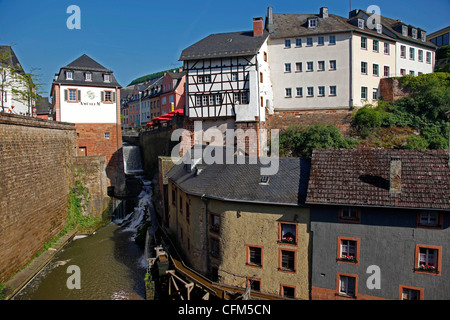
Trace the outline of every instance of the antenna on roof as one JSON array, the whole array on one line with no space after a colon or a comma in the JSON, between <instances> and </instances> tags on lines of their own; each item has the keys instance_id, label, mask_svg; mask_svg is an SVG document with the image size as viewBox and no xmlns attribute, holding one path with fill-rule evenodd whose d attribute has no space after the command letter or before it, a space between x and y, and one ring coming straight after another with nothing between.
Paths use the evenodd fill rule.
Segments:
<instances>
[{"instance_id":1,"label":"antenna on roof","mask_svg":"<svg viewBox=\"0 0 450 320\"><path fill-rule=\"evenodd\" d=\"M353 10L352 9L351 0L349 0L349 12Z\"/></svg>"}]
</instances>

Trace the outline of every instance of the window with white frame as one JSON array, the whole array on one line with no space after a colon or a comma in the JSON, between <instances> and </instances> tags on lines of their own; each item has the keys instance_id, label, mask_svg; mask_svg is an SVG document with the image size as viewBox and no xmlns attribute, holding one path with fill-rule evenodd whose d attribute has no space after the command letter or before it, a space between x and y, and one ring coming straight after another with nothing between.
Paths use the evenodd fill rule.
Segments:
<instances>
[{"instance_id":1,"label":"window with white frame","mask_svg":"<svg viewBox=\"0 0 450 320\"><path fill-rule=\"evenodd\" d=\"M302 47L302 39L301 38L297 38L296 41L296 47Z\"/></svg>"},{"instance_id":2,"label":"window with white frame","mask_svg":"<svg viewBox=\"0 0 450 320\"><path fill-rule=\"evenodd\" d=\"M221 94L216 94L215 97L215 104L217 105L221 105L222 103L222 98Z\"/></svg>"},{"instance_id":3,"label":"window with white frame","mask_svg":"<svg viewBox=\"0 0 450 320\"><path fill-rule=\"evenodd\" d=\"M340 239L340 244L339 242L340 249L339 256L339 260L349 262L356 262L357 260L357 241L348 239Z\"/></svg>"},{"instance_id":4,"label":"window with white frame","mask_svg":"<svg viewBox=\"0 0 450 320\"><path fill-rule=\"evenodd\" d=\"M307 96L309 97L313 97L314 95L314 87L308 87L307 90Z\"/></svg>"},{"instance_id":5,"label":"window with white frame","mask_svg":"<svg viewBox=\"0 0 450 320\"><path fill-rule=\"evenodd\" d=\"M313 28L317 27L317 18L309 18L308 21L308 26L309 28Z\"/></svg>"},{"instance_id":6,"label":"window with white frame","mask_svg":"<svg viewBox=\"0 0 450 320\"><path fill-rule=\"evenodd\" d=\"M204 106L208 106L209 99L208 95L203 95L202 98L202 105Z\"/></svg>"},{"instance_id":7,"label":"window with white frame","mask_svg":"<svg viewBox=\"0 0 450 320\"><path fill-rule=\"evenodd\" d=\"M379 76L379 65L377 64L373 64L373 76Z\"/></svg>"},{"instance_id":8,"label":"window with white frame","mask_svg":"<svg viewBox=\"0 0 450 320\"><path fill-rule=\"evenodd\" d=\"M374 39L373 42L373 52L379 52L379 41Z\"/></svg>"},{"instance_id":9,"label":"window with white frame","mask_svg":"<svg viewBox=\"0 0 450 320\"><path fill-rule=\"evenodd\" d=\"M289 39L285 39L285 48L291 48L291 40Z\"/></svg>"},{"instance_id":10,"label":"window with white frame","mask_svg":"<svg viewBox=\"0 0 450 320\"><path fill-rule=\"evenodd\" d=\"M88 72L86 73L85 74L85 80L88 81L92 81L92 73Z\"/></svg>"},{"instance_id":11,"label":"window with white frame","mask_svg":"<svg viewBox=\"0 0 450 320\"><path fill-rule=\"evenodd\" d=\"M410 60L415 60L415 49L412 47L410 47L410 53L409 57L410 55Z\"/></svg>"},{"instance_id":12,"label":"window with white frame","mask_svg":"<svg viewBox=\"0 0 450 320\"><path fill-rule=\"evenodd\" d=\"M290 88L285 88L285 97L287 98L291 98L292 96L292 89Z\"/></svg>"},{"instance_id":13,"label":"window with white frame","mask_svg":"<svg viewBox=\"0 0 450 320\"><path fill-rule=\"evenodd\" d=\"M361 49L367 49L367 37L361 37Z\"/></svg>"},{"instance_id":14,"label":"window with white frame","mask_svg":"<svg viewBox=\"0 0 450 320\"><path fill-rule=\"evenodd\" d=\"M406 69L400 69L400 74L403 75L401 76L406 75Z\"/></svg>"},{"instance_id":15,"label":"window with white frame","mask_svg":"<svg viewBox=\"0 0 450 320\"><path fill-rule=\"evenodd\" d=\"M361 87L361 99L367 100L368 98L368 88L366 87Z\"/></svg>"},{"instance_id":16,"label":"window with white frame","mask_svg":"<svg viewBox=\"0 0 450 320\"><path fill-rule=\"evenodd\" d=\"M308 61L310 62L307 62L307 71L312 71L314 70L313 66L313 62L312 61Z\"/></svg>"},{"instance_id":17,"label":"window with white frame","mask_svg":"<svg viewBox=\"0 0 450 320\"><path fill-rule=\"evenodd\" d=\"M337 66L336 60L330 60L329 63L329 69L332 70L336 70Z\"/></svg>"},{"instance_id":18,"label":"window with white frame","mask_svg":"<svg viewBox=\"0 0 450 320\"><path fill-rule=\"evenodd\" d=\"M384 54L385 54L389 55L390 53L390 44L388 42L384 42Z\"/></svg>"},{"instance_id":19,"label":"window with white frame","mask_svg":"<svg viewBox=\"0 0 450 320\"><path fill-rule=\"evenodd\" d=\"M302 72L302 62L297 62L296 65L296 72Z\"/></svg>"},{"instance_id":20,"label":"window with white frame","mask_svg":"<svg viewBox=\"0 0 450 320\"><path fill-rule=\"evenodd\" d=\"M373 100L377 100L378 98L378 88L373 88L372 97Z\"/></svg>"},{"instance_id":21,"label":"window with white frame","mask_svg":"<svg viewBox=\"0 0 450 320\"><path fill-rule=\"evenodd\" d=\"M248 104L249 102L248 96L248 92L242 92L241 95L241 103L244 104Z\"/></svg>"},{"instance_id":22,"label":"window with white frame","mask_svg":"<svg viewBox=\"0 0 450 320\"><path fill-rule=\"evenodd\" d=\"M110 82L110 78L111 79L109 74L105 74L104 77L104 81L106 82Z\"/></svg>"},{"instance_id":23,"label":"window with white frame","mask_svg":"<svg viewBox=\"0 0 450 320\"><path fill-rule=\"evenodd\" d=\"M318 61L318 71L324 71L325 69L325 61Z\"/></svg>"},{"instance_id":24,"label":"window with white frame","mask_svg":"<svg viewBox=\"0 0 450 320\"><path fill-rule=\"evenodd\" d=\"M436 271L437 269L438 250L433 248L421 247L419 250L418 264L417 267L419 270L426 271Z\"/></svg>"},{"instance_id":25,"label":"window with white frame","mask_svg":"<svg viewBox=\"0 0 450 320\"><path fill-rule=\"evenodd\" d=\"M402 28L402 35L406 37L408 36L408 27L405 25L403 25Z\"/></svg>"},{"instance_id":26,"label":"window with white frame","mask_svg":"<svg viewBox=\"0 0 450 320\"><path fill-rule=\"evenodd\" d=\"M400 57L402 58L406 58L406 46L402 45L400 47Z\"/></svg>"},{"instance_id":27,"label":"window with white frame","mask_svg":"<svg viewBox=\"0 0 450 320\"><path fill-rule=\"evenodd\" d=\"M313 38L312 37L308 37L307 40L307 46L313 46Z\"/></svg>"},{"instance_id":28,"label":"window with white frame","mask_svg":"<svg viewBox=\"0 0 450 320\"><path fill-rule=\"evenodd\" d=\"M423 62L423 50L420 50L419 48L418 53L418 60L419 62Z\"/></svg>"},{"instance_id":29,"label":"window with white frame","mask_svg":"<svg viewBox=\"0 0 450 320\"><path fill-rule=\"evenodd\" d=\"M324 45L324 37L323 36L319 36L318 39L318 45Z\"/></svg>"},{"instance_id":30,"label":"window with white frame","mask_svg":"<svg viewBox=\"0 0 450 320\"><path fill-rule=\"evenodd\" d=\"M318 89L318 96L320 97L324 97L325 95L325 87L323 86L319 86Z\"/></svg>"},{"instance_id":31,"label":"window with white frame","mask_svg":"<svg viewBox=\"0 0 450 320\"><path fill-rule=\"evenodd\" d=\"M412 31L412 38L417 39L417 29L413 28Z\"/></svg>"},{"instance_id":32,"label":"window with white frame","mask_svg":"<svg viewBox=\"0 0 450 320\"><path fill-rule=\"evenodd\" d=\"M330 86L330 94L328 95L332 96L336 96L337 94L337 87L335 86Z\"/></svg>"},{"instance_id":33,"label":"window with white frame","mask_svg":"<svg viewBox=\"0 0 450 320\"><path fill-rule=\"evenodd\" d=\"M301 87L297 87L296 90L296 97L303 97L303 88Z\"/></svg>"},{"instance_id":34,"label":"window with white frame","mask_svg":"<svg viewBox=\"0 0 450 320\"><path fill-rule=\"evenodd\" d=\"M384 75L385 77L389 77L390 75L390 67L388 66L384 66Z\"/></svg>"},{"instance_id":35,"label":"window with white frame","mask_svg":"<svg viewBox=\"0 0 450 320\"><path fill-rule=\"evenodd\" d=\"M382 25L380 24L376 24L376 29L377 33L382 34Z\"/></svg>"},{"instance_id":36,"label":"window with white frame","mask_svg":"<svg viewBox=\"0 0 450 320\"><path fill-rule=\"evenodd\" d=\"M291 63L285 63L284 71L287 72L291 72Z\"/></svg>"},{"instance_id":37,"label":"window with white frame","mask_svg":"<svg viewBox=\"0 0 450 320\"><path fill-rule=\"evenodd\" d=\"M361 62L361 73L363 74L367 74L368 70L367 69L367 62Z\"/></svg>"},{"instance_id":38,"label":"window with white frame","mask_svg":"<svg viewBox=\"0 0 450 320\"><path fill-rule=\"evenodd\" d=\"M329 44L332 45L336 44L336 36L334 35L330 35L329 38Z\"/></svg>"},{"instance_id":39,"label":"window with white frame","mask_svg":"<svg viewBox=\"0 0 450 320\"><path fill-rule=\"evenodd\" d=\"M362 19L358 19L358 28L363 29L364 29L364 20Z\"/></svg>"},{"instance_id":40,"label":"window with white frame","mask_svg":"<svg viewBox=\"0 0 450 320\"><path fill-rule=\"evenodd\" d=\"M426 63L431 64L431 52L427 52L426 55Z\"/></svg>"},{"instance_id":41,"label":"window with white frame","mask_svg":"<svg viewBox=\"0 0 450 320\"><path fill-rule=\"evenodd\" d=\"M202 99L201 95L197 95L196 98L196 106L201 106L202 104Z\"/></svg>"},{"instance_id":42,"label":"window with white frame","mask_svg":"<svg viewBox=\"0 0 450 320\"><path fill-rule=\"evenodd\" d=\"M67 71L66 74L66 80L73 80L73 72L71 71Z\"/></svg>"}]
</instances>

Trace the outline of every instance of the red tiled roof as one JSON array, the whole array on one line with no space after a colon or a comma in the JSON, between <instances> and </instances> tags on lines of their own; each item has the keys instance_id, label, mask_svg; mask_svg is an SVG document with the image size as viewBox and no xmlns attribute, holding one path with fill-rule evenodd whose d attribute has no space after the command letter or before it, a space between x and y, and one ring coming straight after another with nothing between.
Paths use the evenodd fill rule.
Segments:
<instances>
[{"instance_id":1,"label":"red tiled roof","mask_svg":"<svg viewBox=\"0 0 450 320\"><path fill-rule=\"evenodd\" d=\"M450 173L447 150L425 150L421 151L405 150L389 150L317 149L313 151L310 177L306 204L315 204L344 205L413 208L450 210ZM390 193L390 161L393 156L399 157L401 161L401 193Z\"/></svg>"}]
</instances>

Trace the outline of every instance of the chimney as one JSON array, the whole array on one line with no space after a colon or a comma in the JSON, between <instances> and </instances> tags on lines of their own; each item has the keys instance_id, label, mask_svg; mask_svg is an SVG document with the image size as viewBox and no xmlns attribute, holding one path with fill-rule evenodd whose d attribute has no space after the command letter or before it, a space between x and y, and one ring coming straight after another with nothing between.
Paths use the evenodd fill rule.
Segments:
<instances>
[{"instance_id":1,"label":"chimney","mask_svg":"<svg viewBox=\"0 0 450 320\"><path fill-rule=\"evenodd\" d=\"M326 7L321 7L320 10L320 17L324 19L328 18L328 8Z\"/></svg>"},{"instance_id":2,"label":"chimney","mask_svg":"<svg viewBox=\"0 0 450 320\"><path fill-rule=\"evenodd\" d=\"M390 178L389 183L390 181L390 187L389 192L392 193L401 193L401 161L399 156L392 156L390 162Z\"/></svg>"},{"instance_id":3,"label":"chimney","mask_svg":"<svg viewBox=\"0 0 450 320\"><path fill-rule=\"evenodd\" d=\"M270 33L272 31L273 25L273 9L272 7L268 7L267 18L266 16L267 29Z\"/></svg>"},{"instance_id":4,"label":"chimney","mask_svg":"<svg viewBox=\"0 0 450 320\"><path fill-rule=\"evenodd\" d=\"M263 32L263 18L261 17L256 17L258 18L253 18L253 35L254 37L258 36L262 36Z\"/></svg>"}]
</instances>

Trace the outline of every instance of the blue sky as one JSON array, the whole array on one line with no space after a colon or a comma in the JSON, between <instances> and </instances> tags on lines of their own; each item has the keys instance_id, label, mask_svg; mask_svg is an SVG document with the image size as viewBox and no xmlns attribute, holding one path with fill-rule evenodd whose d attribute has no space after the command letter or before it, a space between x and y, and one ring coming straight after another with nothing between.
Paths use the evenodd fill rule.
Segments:
<instances>
[{"instance_id":1,"label":"blue sky","mask_svg":"<svg viewBox=\"0 0 450 320\"><path fill-rule=\"evenodd\" d=\"M13 48L26 72L30 72L32 68L39 68L35 73L39 74L44 85L44 96L48 94L54 74L58 72L59 68L68 64L84 53L113 71L120 84L126 87L133 79L147 74L181 66L182 62L178 60L183 49L212 33L252 30L252 17L266 16L267 6L272 6L274 13L318 13L321 6L329 7L329 13L347 17L350 6L350 0L317 1L281 0L229 0L225 1L211 0L173 0L169 1L143 0L120 1L116 0L81 0L51 0L29 1L0 0L0 45L15 44ZM379 0L363 1L351 0L351 9L366 9L370 5L376 5L380 7L382 15L425 29L429 33L449 26L450 0L404 0L396 1ZM81 11L81 30L71 30L66 27L66 22L70 15L66 11L71 4L78 5Z\"/></svg>"}]
</instances>

